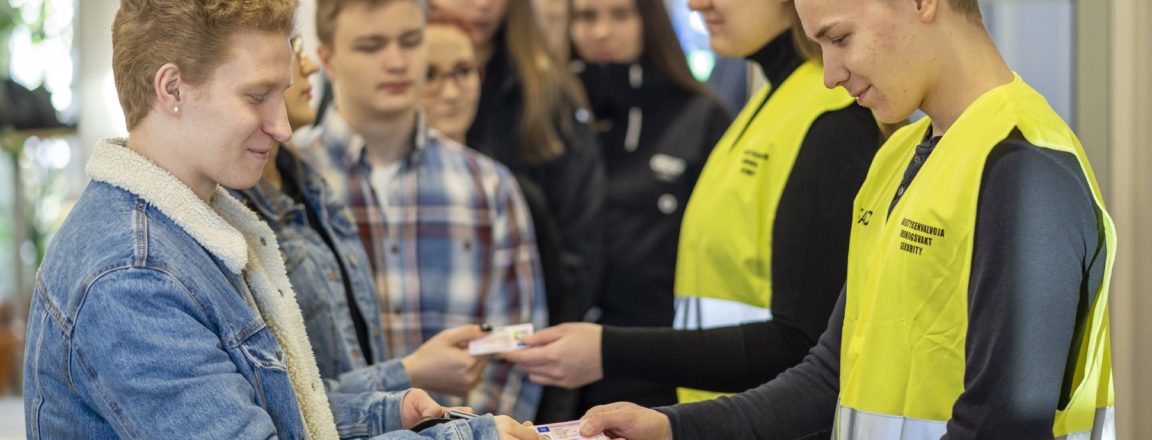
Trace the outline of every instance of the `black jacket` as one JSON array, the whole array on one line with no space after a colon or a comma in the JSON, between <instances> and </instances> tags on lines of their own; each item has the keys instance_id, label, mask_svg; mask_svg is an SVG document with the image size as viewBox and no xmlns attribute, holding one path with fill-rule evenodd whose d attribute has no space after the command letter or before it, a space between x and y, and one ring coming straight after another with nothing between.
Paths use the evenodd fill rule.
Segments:
<instances>
[{"instance_id":1,"label":"black jacket","mask_svg":"<svg viewBox=\"0 0 1152 440\"><path fill-rule=\"evenodd\" d=\"M600 216L604 183L604 170L587 110L581 109L570 115L572 132L569 137L559 129L566 151L558 158L542 163L530 163L519 155L519 121L523 111L521 82L505 49L502 32L496 36L495 50L486 67L477 116L467 135L467 144L507 165L517 177L532 213L543 265L550 323L580 321L593 304L600 274L601 244Z\"/></svg>"},{"instance_id":2,"label":"black jacket","mask_svg":"<svg viewBox=\"0 0 1152 440\"><path fill-rule=\"evenodd\" d=\"M595 64L578 61L571 64L584 84L597 120L596 126L608 177L604 211L605 259L598 306L602 312L599 322L607 325L671 327L674 316L673 288L681 220L690 195L711 151L731 122L731 115L716 97L679 87L642 62L629 64ZM614 401L629 401L648 406L672 404L676 401L674 387L629 377L612 376L582 389L579 411Z\"/></svg>"},{"instance_id":3,"label":"black jacket","mask_svg":"<svg viewBox=\"0 0 1152 440\"><path fill-rule=\"evenodd\" d=\"M685 206L710 152L731 122L731 115L715 97L680 88L644 64L598 64L575 62L572 67L578 71L588 93L597 122L598 136L608 176L604 210L605 258L601 295L598 304L602 311L601 324L627 326L672 326L674 311L672 294L680 225Z\"/></svg>"}]
</instances>

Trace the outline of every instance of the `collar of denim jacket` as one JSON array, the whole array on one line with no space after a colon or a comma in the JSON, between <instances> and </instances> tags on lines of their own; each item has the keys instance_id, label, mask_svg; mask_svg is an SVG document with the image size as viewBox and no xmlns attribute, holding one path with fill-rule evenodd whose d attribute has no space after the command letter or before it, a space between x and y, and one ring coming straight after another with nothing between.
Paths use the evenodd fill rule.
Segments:
<instances>
[{"instance_id":1,"label":"collar of denim jacket","mask_svg":"<svg viewBox=\"0 0 1152 440\"><path fill-rule=\"evenodd\" d=\"M109 184L139 196L147 201L183 229L209 252L219 259L234 273L239 274L248 263L248 246L242 232L201 199L185 184L168 171L139 154L127 148L127 138L109 138L98 142L85 169L93 180ZM218 185L213 198L213 204L226 206L236 204L250 215L252 221L259 222L258 217Z\"/></svg>"}]
</instances>

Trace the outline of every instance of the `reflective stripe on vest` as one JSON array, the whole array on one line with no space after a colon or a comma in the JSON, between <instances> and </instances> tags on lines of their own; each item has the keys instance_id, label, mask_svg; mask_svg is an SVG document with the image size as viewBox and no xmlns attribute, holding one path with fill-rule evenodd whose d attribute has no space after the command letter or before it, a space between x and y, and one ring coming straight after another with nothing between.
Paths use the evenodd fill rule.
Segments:
<instances>
[{"instance_id":1,"label":"reflective stripe on vest","mask_svg":"<svg viewBox=\"0 0 1152 440\"><path fill-rule=\"evenodd\" d=\"M837 411L837 431L833 433L833 440L857 440L880 439L904 440L939 439L946 433L946 422L921 420L863 412L848 407L840 406ZM1094 430L1077 432L1054 438L1056 440L1116 440L1114 425L1115 411L1113 407L1098 409L1095 414Z\"/></svg>"},{"instance_id":2,"label":"reflective stripe on vest","mask_svg":"<svg viewBox=\"0 0 1152 440\"><path fill-rule=\"evenodd\" d=\"M1116 440L1115 421L1115 407L1108 407L1106 408L1099 408L1095 413L1093 426L1092 430L1088 430L1072 433L1054 438L1057 440Z\"/></svg>"},{"instance_id":3,"label":"reflective stripe on vest","mask_svg":"<svg viewBox=\"0 0 1152 440\"><path fill-rule=\"evenodd\" d=\"M950 128L889 215L888 209L918 144L931 127L927 118L900 130L880 150L855 201L854 210L859 213L873 212L869 221L855 221L851 232L840 372L840 404L861 413L894 416L895 420L947 421L963 387L968 316L968 290L979 189L988 154L1015 129L1032 145L1076 155L1087 182L1092 188L1107 249L1105 275L1087 315L1073 374L1069 406L1056 413L1053 432L1056 436L1093 431L1110 432L1111 418L1096 418L1097 410L1114 406L1108 323L1108 293L1116 246L1114 226L1103 205L1098 186L1078 139L1039 94L1017 77L1010 83L989 91L970 105Z\"/></svg>"},{"instance_id":4,"label":"reflective stripe on vest","mask_svg":"<svg viewBox=\"0 0 1152 440\"><path fill-rule=\"evenodd\" d=\"M765 102L769 89L765 87L754 95L714 148L703 169L685 209L679 240L674 292L679 297L715 298L749 305L756 309L769 310L771 303L771 264L772 232L778 204L803 141L812 123L822 114L850 106L854 99L841 88L830 90L823 85L823 70L817 62L806 62L790 75ZM735 324L740 320L726 322L721 314L705 309L698 311L716 323ZM716 396L698 394L680 401L691 401ZM687 316L693 312L677 310Z\"/></svg>"},{"instance_id":5,"label":"reflective stripe on vest","mask_svg":"<svg viewBox=\"0 0 1152 440\"><path fill-rule=\"evenodd\" d=\"M833 439L838 440L868 440L873 439L904 440L940 439L946 432L946 422L912 419L898 416L870 413L843 406L838 406L836 420L836 428Z\"/></svg>"}]
</instances>

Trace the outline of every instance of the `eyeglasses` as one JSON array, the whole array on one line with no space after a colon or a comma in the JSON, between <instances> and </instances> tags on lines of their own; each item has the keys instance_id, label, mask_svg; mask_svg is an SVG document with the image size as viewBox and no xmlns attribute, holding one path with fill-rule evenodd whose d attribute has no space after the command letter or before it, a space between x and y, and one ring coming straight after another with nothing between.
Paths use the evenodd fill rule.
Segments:
<instances>
[{"instance_id":1,"label":"eyeglasses","mask_svg":"<svg viewBox=\"0 0 1152 440\"><path fill-rule=\"evenodd\" d=\"M298 62L303 62L306 56L302 39L301 35L295 35L290 38L291 51L293 51L293 55L296 57Z\"/></svg>"},{"instance_id":2,"label":"eyeglasses","mask_svg":"<svg viewBox=\"0 0 1152 440\"><path fill-rule=\"evenodd\" d=\"M442 91L445 84L450 80L454 82L456 87L460 88L469 87L474 87L479 78L477 69L474 65L465 63L459 63L452 70L442 71L435 66L429 66L426 79L425 92L429 94L438 94Z\"/></svg>"}]
</instances>

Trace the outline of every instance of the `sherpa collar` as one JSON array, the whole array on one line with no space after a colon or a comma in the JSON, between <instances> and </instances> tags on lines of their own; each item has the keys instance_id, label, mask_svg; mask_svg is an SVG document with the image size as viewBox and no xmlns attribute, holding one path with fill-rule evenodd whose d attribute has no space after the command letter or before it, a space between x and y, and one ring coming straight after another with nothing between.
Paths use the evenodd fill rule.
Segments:
<instances>
[{"instance_id":1,"label":"sherpa collar","mask_svg":"<svg viewBox=\"0 0 1152 440\"><path fill-rule=\"evenodd\" d=\"M209 252L222 261L229 270L239 275L248 263L248 249L242 233L227 221L215 210L201 199L185 184L169 172L137 153L127 148L127 138L109 138L96 143L94 153L86 168L91 177L142 197L172 220ZM227 205L238 202L217 185L213 199L213 205ZM252 221L260 221L252 214Z\"/></svg>"}]
</instances>

